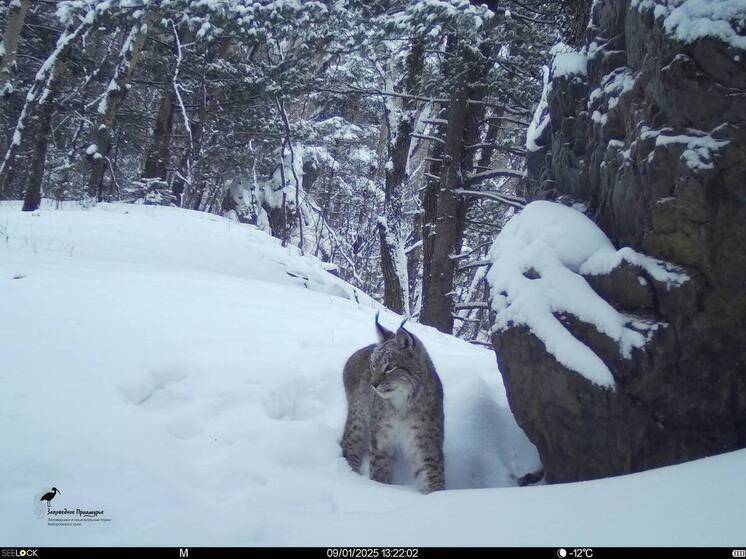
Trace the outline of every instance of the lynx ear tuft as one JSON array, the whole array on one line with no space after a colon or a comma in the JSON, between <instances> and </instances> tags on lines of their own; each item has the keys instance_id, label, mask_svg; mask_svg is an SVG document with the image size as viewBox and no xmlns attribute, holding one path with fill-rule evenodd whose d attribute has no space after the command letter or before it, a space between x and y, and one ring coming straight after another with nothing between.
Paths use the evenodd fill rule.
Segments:
<instances>
[{"instance_id":1,"label":"lynx ear tuft","mask_svg":"<svg viewBox=\"0 0 746 559\"><path fill-rule=\"evenodd\" d=\"M395 338L400 347L407 349L412 349L415 345L415 339L404 327L402 322L402 324L397 331Z\"/></svg>"},{"instance_id":2,"label":"lynx ear tuft","mask_svg":"<svg viewBox=\"0 0 746 559\"><path fill-rule=\"evenodd\" d=\"M392 338L394 335L394 333L382 326L379 322L379 317L380 311L378 311L375 316L375 322L376 330L379 342L380 343Z\"/></svg>"}]
</instances>

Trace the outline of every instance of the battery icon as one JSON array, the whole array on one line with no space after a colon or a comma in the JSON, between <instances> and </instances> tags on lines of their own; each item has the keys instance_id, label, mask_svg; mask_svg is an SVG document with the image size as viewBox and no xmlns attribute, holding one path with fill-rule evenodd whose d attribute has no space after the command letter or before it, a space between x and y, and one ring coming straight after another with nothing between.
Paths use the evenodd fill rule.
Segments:
<instances>
[{"instance_id":1,"label":"battery icon","mask_svg":"<svg viewBox=\"0 0 746 559\"><path fill-rule=\"evenodd\" d=\"M746 549L736 549L732 550L732 557L737 558L746 558Z\"/></svg>"}]
</instances>

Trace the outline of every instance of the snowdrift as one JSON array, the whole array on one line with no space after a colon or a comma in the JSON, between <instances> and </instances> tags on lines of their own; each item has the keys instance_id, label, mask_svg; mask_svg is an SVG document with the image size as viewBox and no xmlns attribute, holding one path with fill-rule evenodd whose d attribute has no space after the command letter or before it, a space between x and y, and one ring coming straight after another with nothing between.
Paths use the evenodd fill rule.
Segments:
<instances>
[{"instance_id":1,"label":"snowdrift","mask_svg":"<svg viewBox=\"0 0 746 559\"><path fill-rule=\"evenodd\" d=\"M87 210L71 207L22 214L17 203L0 205L0 392L0 544L5 545L537 545L743 545L740 507L746 493L743 477L746 451L623 478L562 486L515 488L515 478L539 466L536 452L511 416L493 354L422 326L411 325L427 346L443 381L445 394L447 483L451 490L423 497L400 474L399 485L383 486L351 472L338 449L346 409L340 371L350 352L374 340L373 317L378 304L326 271L319 261L284 247L261 231L214 216L172 208L102 204ZM103 509L110 522L51 527L39 510L38 496L53 485L61 490L51 508ZM383 314L384 323L395 327L399 317Z\"/></svg>"}]
</instances>

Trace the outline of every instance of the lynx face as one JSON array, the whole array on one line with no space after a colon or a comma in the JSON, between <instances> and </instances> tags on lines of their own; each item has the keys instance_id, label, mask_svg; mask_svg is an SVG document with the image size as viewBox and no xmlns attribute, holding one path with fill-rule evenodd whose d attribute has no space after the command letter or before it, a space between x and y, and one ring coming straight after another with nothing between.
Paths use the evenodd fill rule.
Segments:
<instances>
[{"instance_id":1,"label":"lynx face","mask_svg":"<svg viewBox=\"0 0 746 559\"><path fill-rule=\"evenodd\" d=\"M391 335L376 347L371 356L371 388L377 395L394 403L404 403L414 398L421 383L420 375L413 372L420 370L418 341L404 329L400 329L395 335Z\"/></svg>"},{"instance_id":2,"label":"lynx face","mask_svg":"<svg viewBox=\"0 0 746 559\"><path fill-rule=\"evenodd\" d=\"M417 391L417 381L409 371L395 365L390 365L382 372L374 371L371 378L371 388L377 395L385 399L394 399L404 401L411 399Z\"/></svg>"}]
</instances>

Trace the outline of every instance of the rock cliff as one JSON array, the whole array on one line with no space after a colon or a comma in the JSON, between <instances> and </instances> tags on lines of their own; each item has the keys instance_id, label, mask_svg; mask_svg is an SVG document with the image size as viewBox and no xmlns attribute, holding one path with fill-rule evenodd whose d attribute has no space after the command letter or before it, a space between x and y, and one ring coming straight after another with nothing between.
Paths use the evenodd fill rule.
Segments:
<instances>
[{"instance_id":1,"label":"rock cliff","mask_svg":"<svg viewBox=\"0 0 746 559\"><path fill-rule=\"evenodd\" d=\"M527 177L522 188L527 199L549 199L581 207L618 248L627 247L680 267L690 279L675 286L659 279L637 264L623 259L610 270L577 271L599 295L625 317L657 325L649 343L625 355L607 334L572 313L557 314L564 328L601 358L613 375L616 389L601 388L560 362L537 334L524 324L510 323L494 327L492 340L516 419L539 449L549 482L580 480L634 472L746 446L746 7L743 2L691 0L596 0L585 44L580 50L557 46L551 68L547 71L545 91L529 131Z\"/></svg>"}]
</instances>

